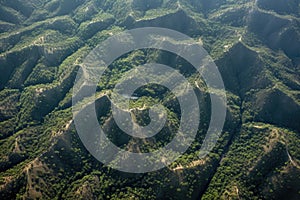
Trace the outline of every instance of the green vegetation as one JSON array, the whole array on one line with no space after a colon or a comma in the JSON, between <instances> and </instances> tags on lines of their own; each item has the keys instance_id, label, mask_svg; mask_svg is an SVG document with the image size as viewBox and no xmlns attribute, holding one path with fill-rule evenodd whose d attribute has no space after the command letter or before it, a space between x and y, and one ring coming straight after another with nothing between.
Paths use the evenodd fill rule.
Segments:
<instances>
[{"instance_id":1,"label":"green vegetation","mask_svg":"<svg viewBox=\"0 0 300 200\"><path fill-rule=\"evenodd\" d=\"M299 64L300 59L299 0L260 0L256 1L240 0L136 0L129 1L119 0L27 0L0 0L0 199L300 199L300 99ZM106 69L97 86L96 107L99 124L105 131L109 139L121 148L137 153L150 152L166 145L172 140L179 127L181 114L179 103L173 93L168 89L157 84L149 84L136 90L134 96L129 102L129 108L134 121L143 126L150 123L149 108L154 105L161 104L166 108L167 122L161 131L153 138L141 139L130 137L119 128L113 118L111 108L112 89L130 70L147 63L158 63L170 66L185 76L194 89L200 104L200 125L195 139L189 149L174 162L159 171L142 174L131 174L117 171L105 166L94 158L86 149L80 140L73 122L72 103L73 86L79 66L92 49L109 37L128 29L149 26L155 26L174 29L192 37L207 50L217 65L224 81L227 97L227 116L223 132L214 149L204 159L198 159L199 151L209 125L211 112L208 89L203 79L187 61L172 53L153 49L143 49L134 51L122 56L116 60ZM75 106L75 110L87 107L92 97L86 97Z\"/></svg>"}]
</instances>

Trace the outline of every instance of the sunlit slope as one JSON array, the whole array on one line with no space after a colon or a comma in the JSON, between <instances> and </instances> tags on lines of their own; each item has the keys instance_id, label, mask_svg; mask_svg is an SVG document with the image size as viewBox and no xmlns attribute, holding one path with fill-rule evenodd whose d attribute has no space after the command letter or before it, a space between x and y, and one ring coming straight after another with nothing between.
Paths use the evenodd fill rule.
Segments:
<instances>
[{"instance_id":1,"label":"sunlit slope","mask_svg":"<svg viewBox=\"0 0 300 200\"><path fill-rule=\"evenodd\" d=\"M299 76L300 64L300 35L299 0L260 0L256 1L242 0L237 1L215 0L210 1L200 0L134 0L130 1L116 0L27 0L0 0L0 193L1 199L14 199L18 198L33 199L72 199L76 198L91 199L242 199L300 199L300 169L300 80ZM130 105L134 116L139 124L148 124L148 109L154 104L159 103L165 106L168 112L168 120L162 132L153 138L141 140L128 136L119 129L111 115L110 102L111 91L120 78L129 70L144 63L155 62L171 66L187 77L194 89L200 103L201 117L199 129L195 141L186 153L165 169L156 172L134 175L116 171L104 166L90 155L82 144L77 134L72 118L72 89L79 65L91 50L107 38L124 30L146 26L157 26L176 30L191 36L207 50L215 61L223 78L228 100L226 121L223 134L213 151L204 159L198 159L197 154L209 124L210 110L210 102L206 86L202 79L185 60L171 53L149 49L131 52L115 61L106 71L98 85L96 107L98 111L99 122L111 140L120 147L137 152L145 152L166 145L171 139L180 122L180 113L177 100L171 92L162 87L151 85L140 88L137 93L140 98L131 101ZM81 106L86 107L86 102L82 101Z\"/></svg>"}]
</instances>

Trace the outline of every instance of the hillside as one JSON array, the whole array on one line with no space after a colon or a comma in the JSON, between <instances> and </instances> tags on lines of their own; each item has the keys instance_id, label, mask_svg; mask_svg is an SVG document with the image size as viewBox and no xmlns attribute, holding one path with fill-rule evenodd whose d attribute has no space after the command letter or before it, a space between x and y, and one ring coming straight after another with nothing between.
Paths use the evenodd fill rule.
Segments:
<instances>
[{"instance_id":1,"label":"hillside","mask_svg":"<svg viewBox=\"0 0 300 200\"><path fill-rule=\"evenodd\" d=\"M0 0L0 199L300 199L300 0L129 0ZM227 100L227 114L222 134L213 150L204 158L199 158L198 153L208 128L211 114L211 103L206 84L188 61L170 52L152 49L143 49L132 51L118 58L108 67L97 85L95 108L99 123L111 141L119 147L132 152L139 153L148 152L165 146L174 138L174 134L179 128L181 112L178 100L170 90L157 84L148 84L135 91L136 98L130 99L130 110L122 110L130 113L141 126L149 125L149 108L159 103L165 107L167 118L165 125L157 135L146 139L135 138L128 135L119 127L112 114L111 102L113 89L120 78L136 67L148 63L158 63L167 65L173 68L189 80L200 104L200 123L195 140L185 153L173 163L158 171L137 174L122 172L104 165L90 154L80 139L73 120L72 103L73 88L77 73L85 59L96 46L108 38L124 31L142 27L159 27L172 29L185 34L201 44L217 65L225 85ZM88 109L88 97L78 103L81 108Z\"/></svg>"}]
</instances>

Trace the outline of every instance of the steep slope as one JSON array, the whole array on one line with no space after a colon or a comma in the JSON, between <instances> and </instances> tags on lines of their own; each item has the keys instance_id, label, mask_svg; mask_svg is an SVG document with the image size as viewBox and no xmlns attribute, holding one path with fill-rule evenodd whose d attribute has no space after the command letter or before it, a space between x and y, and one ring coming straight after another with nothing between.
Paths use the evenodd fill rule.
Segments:
<instances>
[{"instance_id":1,"label":"steep slope","mask_svg":"<svg viewBox=\"0 0 300 200\"><path fill-rule=\"evenodd\" d=\"M131 1L115 0L48 0L44 1L38 0L21 1L0 0L0 199L7 199L164 199L300 199L300 192L300 134L300 35L299 0L293 0L260 0L256 1L240 0L236 1L222 0L207 1L203 0L135 0ZM105 166L94 158L86 149L80 140L75 128L72 117L72 89L79 66L91 50L108 37L127 29L154 26L173 29L191 36L207 50L215 61L223 78L227 95L227 116L222 135L213 151L203 159L199 159L197 154L207 131L211 113L209 96L204 82L186 60L169 52L148 49L133 51L117 59L107 70L97 86L97 97L96 106L99 122L108 135L111 141L120 147L133 152L147 152L166 145L174 136L180 122L180 109L175 97L168 89L154 85L148 85L135 91L137 98L130 101L132 115L139 124L145 125L149 123L148 111L151 106L160 103L166 107L168 115L167 123L159 134L149 139L137 139L126 134L117 125L111 113L111 91L126 72L141 64L155 62L168 65L176 69L190 81L200 103L200 126L195 140L185 154L164 169L154 172L142 174L131 174L117 171ZM80 106L87 107L88 98L81 102Z\"/></svg>"}]
</instances>

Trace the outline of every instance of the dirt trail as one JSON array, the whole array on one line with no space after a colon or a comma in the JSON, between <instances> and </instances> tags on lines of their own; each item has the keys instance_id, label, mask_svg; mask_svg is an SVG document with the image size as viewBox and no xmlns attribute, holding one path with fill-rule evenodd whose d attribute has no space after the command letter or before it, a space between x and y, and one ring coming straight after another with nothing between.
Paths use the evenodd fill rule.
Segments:
<instances>
[{"instance_id":1,"label":"dirt trail","mask_svg":"<svg viewBox=\"0 0 300 200\"><path fill-rule=\"evenodd\" d=\"M291 156L288 150L288 148L286 145L286 152L288 156L289 160L293 166L299 169L300 169L300 165L295 162Z\"/></svg>"},{"instance_id":2,"label":"dirt trail","mask_svg":"<svg viewBox=\"0 0 300 200\"><path fill-rule=\"evenodd\" d=\"M188 169L201 165L205 164L205 162L202 158L201 160L197 160L192 162L186 166L179 165L176 167L172 169L174 171Z\"/></svg>"}]
</instances>

